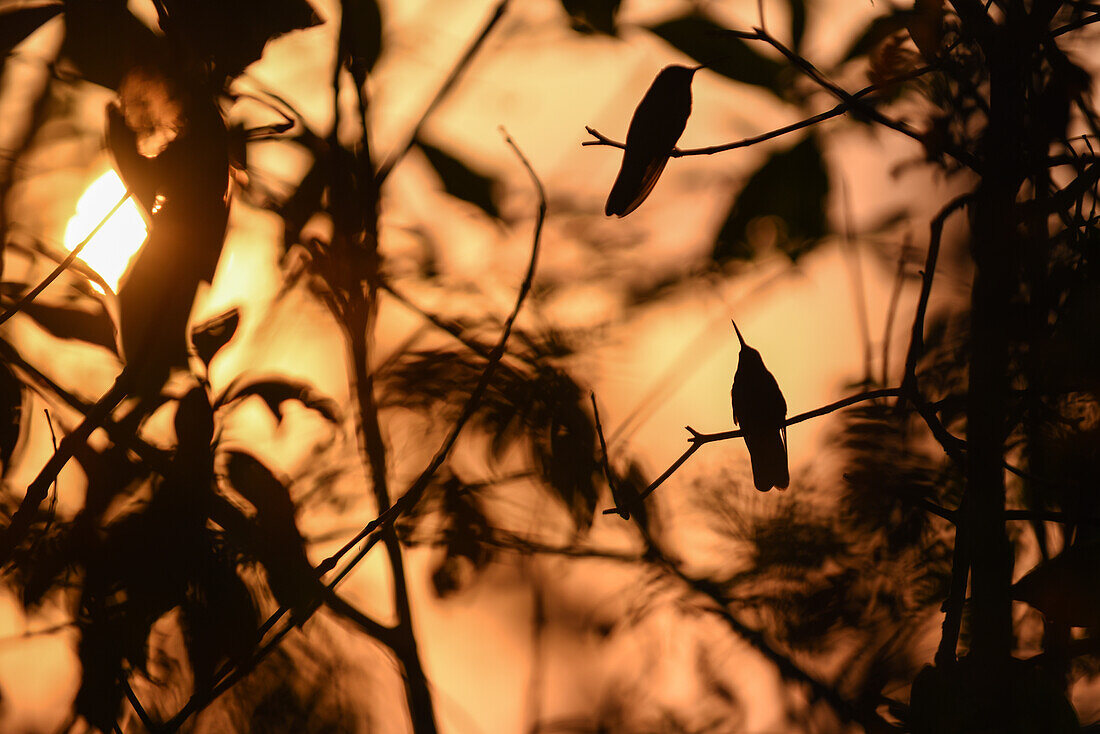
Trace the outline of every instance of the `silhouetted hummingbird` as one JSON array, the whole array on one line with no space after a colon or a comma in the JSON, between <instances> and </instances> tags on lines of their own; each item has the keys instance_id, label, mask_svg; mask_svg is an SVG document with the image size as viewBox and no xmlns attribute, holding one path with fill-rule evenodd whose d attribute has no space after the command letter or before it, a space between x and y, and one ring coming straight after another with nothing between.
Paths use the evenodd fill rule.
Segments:
<instances>
[{"instance_id":1,"label":"silhouetted hummingbird","mask_svg":"<svg viewBox=\"0 0 1100 734\"><path fill-rule=\"evenodd\" d=\"M750 457L755 488L761 491L769 491L773 486L785 490L790 483L787 459L785 421L787 408L784 398L774 377L765 366L758 351L747 345L734 321L734 328L741 345L738 362L731 391L734 422L741 427Z\"/></svg>"},{"instance_id":2,"label":"silhouetted hummingbird","mask_svg":"<svg viewBox=\"0 0 1100 734\"><path fill-rule=\"evenodd\" d=\"M679 138L685 129L692 105L691 85L694 74L702 66L690 67L671 65L664 68L657 76L634 112L627 134L622 164L605 206L605 215L623 217L635 210L648 196L661 174Z\"/></svg>"}]
</instances>

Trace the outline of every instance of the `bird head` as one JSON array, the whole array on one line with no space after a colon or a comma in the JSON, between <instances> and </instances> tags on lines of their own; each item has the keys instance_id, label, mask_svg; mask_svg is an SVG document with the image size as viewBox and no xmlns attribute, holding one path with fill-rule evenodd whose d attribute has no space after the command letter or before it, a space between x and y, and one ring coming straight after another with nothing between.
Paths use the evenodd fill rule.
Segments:
<instances>
[{"instance_id":1,"label":"bird head","mask_svg":"<svg viewBox=\"0 0 1100 734\"><path fill-rule=\"evenodd\" d=\"M739 361L752 360L759 361L762 365L762 359L758 351L747 344L744 339L735 322L731 318L731 322L740 343Z\"/></svg>"},{"instance_id":2,"label":"bird head","mask_svg":"<svg viewBox=\"0 0 1100 734\"><path fill-rule=\"evenodd\" d=\"M687 67L679 65L669 65L659 73L655 83L666 84L670 86L690 86L694 74L704 66Z\"/></svg>"}]
</instances>

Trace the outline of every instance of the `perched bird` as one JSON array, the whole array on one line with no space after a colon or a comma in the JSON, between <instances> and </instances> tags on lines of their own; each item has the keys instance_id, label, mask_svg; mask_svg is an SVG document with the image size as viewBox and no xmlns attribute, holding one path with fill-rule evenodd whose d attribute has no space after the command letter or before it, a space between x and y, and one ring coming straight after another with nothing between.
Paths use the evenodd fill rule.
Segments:
<instances>
[{"instance_id":1,"label":"perched bird","mask_svg":"<svg viewBox=\"0 0 1100 734\"><path fill-rule=\"evenodd\" d=\"M785 422L787 408L784 398L774 377L765 366L758 351L747 345L734 321L733 325L741 346L738 363L731 391L734 422L741 427L750 456L755 487L760 491L767 491L774 487L785 489L790 485L787 458Z\"/></svg>"},{"instance_id":2,"label":"perched bird","mask_svg":"<svg viewBox=\"0 0 1100 734\"><path fill-rule=\"evenodd\" d=\"M691 111L691 85L694 74L700 67L689 67L670 65L659 73L634 112L627 134L622 164L605 206L605 215L623 217L635 210L648 196L661 174L679 138L684 130Z\"/></svg>"}]
</instances>

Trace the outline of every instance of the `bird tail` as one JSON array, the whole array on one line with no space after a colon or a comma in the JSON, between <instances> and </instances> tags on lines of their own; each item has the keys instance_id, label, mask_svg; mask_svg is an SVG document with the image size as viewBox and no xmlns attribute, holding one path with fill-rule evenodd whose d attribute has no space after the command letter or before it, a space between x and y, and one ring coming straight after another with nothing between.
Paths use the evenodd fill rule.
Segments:
<instances>
[{"instance_id":1,"label":"bird tail","mask_svg":"<svg viewBox=\"0 0 1100 734\"><path fill-rule=\"evenodd\" d=\"M755 488L760 491L768 491L773 487L785 490L789 485L789 473L786 447L781 430L772 430L763 432L746 433L744 437L749 452Z\"/></svg>"}]
</instances>

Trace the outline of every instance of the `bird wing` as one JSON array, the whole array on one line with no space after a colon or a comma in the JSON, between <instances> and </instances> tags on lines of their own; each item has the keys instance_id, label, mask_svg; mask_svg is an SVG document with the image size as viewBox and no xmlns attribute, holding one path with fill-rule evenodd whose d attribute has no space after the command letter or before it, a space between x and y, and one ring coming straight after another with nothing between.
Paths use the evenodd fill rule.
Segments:
<instances>
[{"instance_id":1,"label":"bird wing","mask_svg":"<svg viewBox=\"0 0 1100 734\"><path fill-rule=\"evenodd\" d=\"M628 159L629 153L624 156L623 165L609 195L604 211L607 216L615 215L621 218L633 212L648 196L657 182L669 158L668 154L650 159L643 164Z\"/></svg>"}]
</instances>

